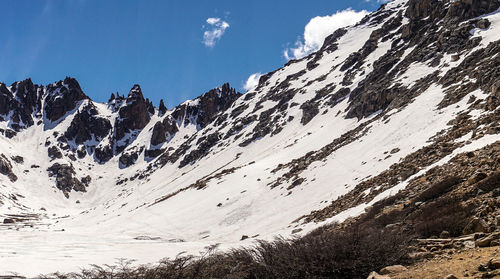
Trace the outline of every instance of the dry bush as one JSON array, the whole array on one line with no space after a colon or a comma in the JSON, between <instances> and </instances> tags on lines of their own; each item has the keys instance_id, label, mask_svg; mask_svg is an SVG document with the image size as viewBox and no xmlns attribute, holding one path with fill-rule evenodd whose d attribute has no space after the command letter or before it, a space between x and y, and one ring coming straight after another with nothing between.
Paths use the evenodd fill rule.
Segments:
<instances>
[{"instance_id":1,"label":"dry bush","mask_svg":"<svg viewBox=\"0 0 500 279\"><path fill-rule=\"evenodd\" d=\"M146 266L131 268L129 263L103 267L95 266L89 270L84 270L79 273L65 274L58 274L42 277L48 279L148 279L172 278L185 279L190 278L203 279L207 278L246 279L257 279L264 278L268 279L339 278L366 278L368 273L388 265L404 262L407 258L407 244L410 238L397 232L385 232L375 226L360 226L356 225L343 230L332 230L326 227L317 230L301 238L288 239L280 238L273 241L259 241L253 247L236 249L226 252L217 252L212 248L199 257L181 255L172 260L167 259L155 266Z\"/></svg>"},{"instance_id":2,"label":"dry bush","mask_svg":"<svg viewBox=\"0 0 500 279\"><path fill-rule=\"evenodd\" d=\"M451 236L459 236L473 214L473 205L468 205L466 206L461 204L461 200L458 196L454 198L450 197L443 197L435 201L424 204L410 216L410 218L414 225L415 232L421 237L438 236L442 231L446 231L450 232Z\"/></svg>"}]
</instances>

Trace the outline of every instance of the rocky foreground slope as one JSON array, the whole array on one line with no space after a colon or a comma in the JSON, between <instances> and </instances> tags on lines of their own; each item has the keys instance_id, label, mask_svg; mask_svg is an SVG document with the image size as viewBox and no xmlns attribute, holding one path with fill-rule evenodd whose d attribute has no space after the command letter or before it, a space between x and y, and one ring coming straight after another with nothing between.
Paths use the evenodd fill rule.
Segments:
<instances>
[{"instance_id":1,"label":"rocky foreground slope","mask_svg":"<svg viewBox=\"0 0 500 279\"><path fill-rule=\"evenodd\" d=\"M109 262L118 257L136 258L143 262L152 261L184 251L195 252L207 245L218 243L225 247L249 243L254 239L269 239L277 235L301 234L321 225L359 215L376 203L401 191L392 202L401 204L414 198L453 175L445 190L477 191L475 185L498 176L499 105L500 99L500 4L497 0L457 1L397 0L383 6L356 25L338 30L327 37L321 49L303 59L290 61L282 68L262 76L256 89L240 94L226 84L171 109L153 106L136 84L126 96L112 94L107 104L91 101L73 77L43 87L27 80L10 85L0 84L0 174L0 215L4 220L0 242L0 271L21 271L31 273L71 270L84 264ZM489 199L491 209L476 213L492 232L498 209L498 186L485 186L481 193L473 192L477 200ZM28 260L34 264L27 272L24 264Z\"/></svg>"}]
</instances>

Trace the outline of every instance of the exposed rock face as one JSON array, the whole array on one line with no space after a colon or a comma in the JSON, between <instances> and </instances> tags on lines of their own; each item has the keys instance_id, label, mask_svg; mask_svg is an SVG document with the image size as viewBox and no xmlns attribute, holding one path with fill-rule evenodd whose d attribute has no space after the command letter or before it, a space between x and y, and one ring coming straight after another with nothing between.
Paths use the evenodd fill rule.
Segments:
<instances>
[{"instance_id":1,"label":"exposed rock face","mask_svg":"<svg viewBox=\"0 0 500 279\"><path fill-rule=\"evenodd\" d=\"M97 160L99 163L103 163L108 161L114 156L113 149L110 145L106 145L104 146L98 146L95 150L95 156Z\"/></svg>"},{"instance_id":2,"label":"exposed rock face","mask_svg":"<svg viewBox=\"0 0 500 279\"><path fill-rule=\"evenodd\" d=\"M406 11L406 16L410 18L413 21L417 21L429 17L431 21L439 20L444 18L446 21L453 22L473 18L483 14L495 11L500 5L497 0L469 0L447 1L419 0L410 0L408 3L408 7Z\"/></svg>"},{"instance_id":3,"label":"exposed rock face","mask_svg":"<svg viewBox=\"0 0 500 279\"><path fill-rule=\"evenodd\" d=\"M5 115L10 111L10 101L12 100L13 96L11 92L9 91L4 83L0 83L0 114Z\"/></svg>"},{"instance_id":4,"label":"exposed rock face","mask_svg":"<svg viewBox=\"0 0 500 279\"><path fill-rule=\"evenodd\" d=\"M12 84L11 92L14 92L16 101L13 108L14 112L13 118L14 122L18 123L22 122L26 128L34 124L33 117L33 113L39 113L41 106L41 95L37 93L39 93L39 86L33 84L30 78L26 80Z\"/></svg>"},{"instance_id":5,"label":"exposed rock face","mask_svg":"<svg viewBox=\"0 0 500 279\"><path fill-rule=\"evenodd\" d=\"M464 19L468 19L497 10L499 8L500 4L497 0L461 0L459 1L450 1L450 5L446 17L447 19L453 21L459 21Z\"/></svg>"},{"instance_id":6,"label":"exposed rock face","mask_svg":"<svg viewBox=\"0 0 500 279\"><path fill-rule=\"evenodd\" d=\"M164 115L167 111L167 109L164 103L163 99L160 100L159 109L158 107L159 113L160 115Z\"/></svg>"},{"instance_id":7,"label":"exposed rock face","mask_svg":"<svg viewBox=\"0 0 500 279\"><path fill-rule=\"evenodd\" d=\"M179 131L179 130L175 121L175 120L170 117L165 117L163 121L158 121L155 125L153 129L151 140L151 144L154 145L158 145L163 143L167 141L168 137L172 136Z\"/></svg>"},{"instance_id":8,"label":"exposed rock face","mask_svg":"<svg viewBox=\"0 0 500 279\"><path fill-rule=\"evenodd\" d=\"M9 125L15 130L18 131L22 128L28 127L34 125L34 115L39 113L41 106L41 95L39 93L43 88L33 84L30 78L20 82L16 82L11 85L11 91L2 83L0 83L0 115L7 115L11 112L10 119L13 122Z\"/></svg>"},{"instance_id":9,"label":"exposed rock face","mask_svg":"<svg viewBox=\"0 0 500 279\"><path fill-rule=\"evenodd\" d=\"M408 3L408 7L406 11L406 16L413 20L417 20L429 17L433 20L437 18L442 18L445 14L443 10L443 1L425 0L410 0Z\"/></svg>"},{"instance_id":10,"label":"exposed rock face","mask_svg":"<svg viewBox=\"0 0 500 279\"><path fill-rule=\"evenodd\" d=\"M59 149L59 148L55 146L52 146L48 148L48 156L52 159L59 159L63 157L63 155Z\"/></svg>"},{"instance_id":11,"label":"exposed rock face","mask_svg":"<svg viewBox=\"0 0 500 279\"><path fill-rule=\"evenodd\" d=\"M98 113L95 107L92 103L89 103L80 111L76 114L67 130L64 135L69 140L74 140L76 144L81 144L85 142L94 138L98 141L107 136L111 130L112 126L109 120L98 116Z\"/></svg>"},{"instance_id":12,"label":"exposed rock face","mask_svg":"<svg viewBox=\"0 0 500 279\"><path fill-rule=\"evenodd\" d=\"M437 80L438 71L434 72L423 78L411 90L413 94L409 95L410 89L395 82L398 73L404 72L409 65L416 62L427 63L432 66L438 65L444 53L460 53L473 48L479 44L480 38L471 38L470 30L474 28L474 22L465 22L469 19L496 10L500 5L497 0L473 1L469 0L451 1L409 0L405 14L411 20L407 25L401 26L401 17L396 17L373 32L361 50L352 54L341 67L342 70L348 70L344 79L344 85L348 85L358 72L365 57L377 48L377 42L383 41L392 36L391 31L401 27L401 39L419 47L401 61L400 58L404 50L394 43L388 53L373 63L374 70L351 92L347 117L360 119L388 108L396 108L408 102L412 97L426 89L429 84ZM493 64L483 71L470 70L466 73L475 74L496 71ZM472 91L473 87L469 86L470 91L461 89L463 93L455 98L458 99ZM466 60L468 64L478 61L482 56L478 54L476 61ZM480 26L487 27L486 23L482 20ZM443 21L440 27L436 22ZM494 58L490 63L495 64ZM451 82L457 82L456 78ZM480 80L487 80L485 77Z\"/></svg>"},{"instance_id":13,"label":"exposed rock face","mask_svg":"<svg viewBox=\"0 0 500 279\"><path fill-rule=\"evenodd\" d=\"M180 162L179 167L181 168L199 159L208 153L211 148L217 144L221 137L218 133L214 133L204 137L200 138L197 143L198 144L198 148L197 149L192 151L184 157L182 161Z\"/></svg>"},{"instance_id":14,"label":"exposed rock face","mask_svg":"<svg viewBox=\"0 0 500 279\"><path fill-rule=\"evenodd\" d=\"M15 182L17 180L17 176L12 172L12 166L10 162L4 154L1 154L0 157L0 174L2 174L8 177L11 182Z\"/></svg>"},{"instance_id":15,"label":"exposed rock face","mask_svg":"<svg viewBox=\"0 0 500 279\"><path fill-rule=\"evenodd\" d=\"M82 180L86 182L85 183L81 181L74 176L75 172L72 166L56 163L47 169L50 176L55 176L56 180L56 185L58 189L62 190L67 197L69 192L74 191L86 192L86 187L90 181L90 177L86 177Z\"/></svg>"},{"instance_id":16,"label":"exposed rock face","mask_svg":"<svg viewBox=\"0 0 500 279\"><path fill-rule=\"evenodd\" d=\"M126 101L126 105L120 108L119 113L119 118L116 119L115 126L115 136L116 140L120 140L128 133L133 130L139 130L143 128L147 125L150 120L150 114L148 110L150 103L145 100L142 93L141 89L139 85L134 85L128 95Z\"/></svg>"},{"instance_id":17,"label":"exposed rock face","mask_svg":"<svg viewBox=\"0 0 500 279\"><path fill-rule=\"evenodd\" d=\"M235 89L230 87L229 83L225 83L222 87L213 89L192 101L192 102L182 104L175 109L172 115L177 121L184 122L184 124L195 123L201 128L203 128L209 124L219 112L228 109L232 104L242 94L235 91Z\"/></svg>"},{"instance_id":18,"label":"exposed rock face","mask_svg":"<svg viewBox=\"0 0 500 279\"><path fill-rule=\"evenodd\" d=\"M75 78L66 77L64 81L60 81L55 84L47 85L47 96L45 99L45 103L44 107L45 115L47 119L53 122L58 120L68 112L74 109L79 101L83 100L88 98L83 92L79 84Z\"/></svg>"},{"instance_id":19,"label":"exposed rock face","mask_svg":"<svg viewBox=\"0 0 500 279\"><path fill-rule=\"evenodd\" d=\"M120 156L119 160L120 164L122 164L123 167L127 167L135 163L138 158L138 156L137 152L133 152L129 153L124 153Z\"/></svg>"}]
</instances>

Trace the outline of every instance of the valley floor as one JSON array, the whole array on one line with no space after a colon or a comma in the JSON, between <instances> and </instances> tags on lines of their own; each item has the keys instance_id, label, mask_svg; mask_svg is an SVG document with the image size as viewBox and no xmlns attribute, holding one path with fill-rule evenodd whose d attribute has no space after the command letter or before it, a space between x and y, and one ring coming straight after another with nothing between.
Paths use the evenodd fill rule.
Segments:
<instances>
[{"instance_id":1,"label":"valley floor","mask_svg":"<svg viewBox=\"0 0 500 279\"><path fill-rule=\"evenodd\" d=\"M491 259L496 259L497 262L500 258L500 246L495 247L477 248L463 251L450 255L445 254L429 260L425 260L408 267L408 271L392 276L390 277L393 279L423 279L446 278L452 273L457 278L500 278L500 273L494 272L480 271L480 266L487 266Z\"/></svg>"},{"instance_id":2,"label":"valley floor","mask_svg":"<svg viewBox=\"0 0 500 279\"><path fill-rule=\"evenodd\" d=\"M87 235L62 231L34 231L20 230L22 231L0 229L0 257L1 261L0 268L0 275L11 274L18 274L24 276L33 276L55 272L73 272L88 267L92 264L104 265L117 263L121 259L134 260L139 259L136 264L154 263L164 257L174 258L178 253L185 252L196 255L211 243L205 242L176 242L172 240L143 237L138 239L126 235L118 236L107 236Z\"/></svg>"}]
</instances>

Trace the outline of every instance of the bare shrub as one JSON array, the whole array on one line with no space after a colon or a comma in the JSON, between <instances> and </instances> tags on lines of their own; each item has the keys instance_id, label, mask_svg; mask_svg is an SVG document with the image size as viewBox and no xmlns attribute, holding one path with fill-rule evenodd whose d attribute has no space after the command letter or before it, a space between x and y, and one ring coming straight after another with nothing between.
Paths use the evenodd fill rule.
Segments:
<instances>
[{"instance_id":1,"label":"bare shrub","mask_svg":"<svg viewBox=\"0 0 500 279\"><path fill-rule=\"evenodd\" d=\"M291 239L279 238L273 241L258 241L253 247L236 249L226 252L216 252L214 246L198 257L180 255L174 259L166 259L155 266L144 266L131 268L130 263L124 262L115 266L95 266L88 270L83 270L79 273L63 274L55 274L39 278L50 279L146 279L175 278L184 279L191 278L195 279L215 278L238 279L243 278L252 279L267 278L271 279L334 278L366 278L368 273L388 265L404 262L407 258L407 244L410 238L398 232L385 232L375 226L355 225L343 230L333 230L328 227L321 228L301 238L295 238Z\"/></svg>"},{"instance_id":2,"label":"bare shrub","mask_svg":"<svg viewBox=\"0 0 500 279\"><path fill-rule=\"evenodd\" d=\"M474 206L470 205L466 206L461 204L460 198L444 197L435 201L425 204L418 210L414 212L410 218L414 224L414 228L417 234L421 237L437 236L444 230L450 232L451 236L459 236L473 214L472 211Z\"/></svg>"}]
</instances>

